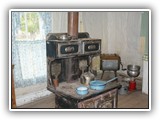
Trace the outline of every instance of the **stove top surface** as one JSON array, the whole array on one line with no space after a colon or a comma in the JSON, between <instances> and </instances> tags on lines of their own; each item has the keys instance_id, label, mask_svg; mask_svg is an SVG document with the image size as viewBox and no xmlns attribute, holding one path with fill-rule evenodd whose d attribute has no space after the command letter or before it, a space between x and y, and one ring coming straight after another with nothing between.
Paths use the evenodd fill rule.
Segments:
<instances>
[{"instance_id":1,"label":"stove top surface","mask_svg":"<svg viewBox=\"0 0 160 120\"><path fill-rule=\"evenodd\" d=\"M83 99L87 97L91 96L95 94L99 94L103 92L108 90L108 91L117 87L118 87L122 86L120 84L116 82L112 82L107 84L104 90L98 91L100 90L94 90L90 89L89 85L88 87L87 85L88 89L89 87L88 92L89 90L88 94L84 95L78 95L76 92L76 88L80 86L84 86L78 81L71 83L64 82L60 83L58 87L57 86L56 91L53 87L52 92L56 93L57 92L64 94L64 95L72 97L78 99Z\"/></svg>"}]
</instances>

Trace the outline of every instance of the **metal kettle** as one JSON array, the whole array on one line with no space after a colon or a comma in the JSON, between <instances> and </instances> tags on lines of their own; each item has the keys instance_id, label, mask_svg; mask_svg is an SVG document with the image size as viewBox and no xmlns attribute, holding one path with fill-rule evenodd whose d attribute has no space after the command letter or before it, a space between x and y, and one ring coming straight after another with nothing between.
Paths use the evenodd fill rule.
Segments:
<instances>
[{"instance_id":1,"label":"metal kettle","mask_svg":"<svg viewBox=\"0 0 160 120\"><path fill-rule=\"evenodd\" d=\"M89 71L90 72L86 72L81 75L80 80L81 84L88 85L89 85L90 81L94 80L95 76L94 74Z\"/></svg>"}]
</instances>

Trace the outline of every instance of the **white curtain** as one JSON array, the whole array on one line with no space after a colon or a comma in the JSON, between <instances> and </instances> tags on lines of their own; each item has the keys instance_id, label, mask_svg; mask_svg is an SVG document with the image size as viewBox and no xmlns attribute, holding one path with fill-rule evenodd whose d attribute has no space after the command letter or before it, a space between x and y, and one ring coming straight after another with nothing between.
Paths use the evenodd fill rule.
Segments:
<instances>
[{"instance_id":1,"label":"white curtain","mask_svg":"<svg viewBox=\"0 0 160 120\"><path fill-rule=\"evenodd\" d=\"M11 20L12 28L12 64L14 64L14 74L15 86L16 88L30 86L28 85L33 85L39 83L45 82L47 81L46 58L46 50L45 37L47 33L52 32L52 16L51 12L39 12L40 18L40 28L41 38L34 40L27 39L25 40L17 40L16 36L18 33L19 28L20 30L20 20L21 14L24 12L16 12L12 11L12 22Z\"/></svg>"}]
</instances>

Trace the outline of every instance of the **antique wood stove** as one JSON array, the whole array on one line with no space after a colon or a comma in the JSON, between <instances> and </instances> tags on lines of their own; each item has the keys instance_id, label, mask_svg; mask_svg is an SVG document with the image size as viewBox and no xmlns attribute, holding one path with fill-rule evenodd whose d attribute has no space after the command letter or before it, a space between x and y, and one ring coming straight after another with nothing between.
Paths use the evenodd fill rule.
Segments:
<instances>
[{"instance_id":1,"label":"antique wood stove","mask_svg":"<svg viewBox=\"0 0 160 120\"><path fill-rule=\"evenodd\" d=\"M116 108L117 106L117 90L119 86L117 83L111 83L107 85L106 89L99 91L89 89L89 93L87 95L81 96L77 94L76 93L76 88L81 85L80 81L80 77L83 73L91 70L91 62L93 57L101 54L101 40L96 38L90 38L90 35L86 32L84 32L78 33L78 12L69 12L68 15L68 33L49 33L46 38L47 56L47 80L47 89L54 93L55 95L55 102L56 108L68 108L66 109L73 108Z\"/></svg>"}]
</instances>

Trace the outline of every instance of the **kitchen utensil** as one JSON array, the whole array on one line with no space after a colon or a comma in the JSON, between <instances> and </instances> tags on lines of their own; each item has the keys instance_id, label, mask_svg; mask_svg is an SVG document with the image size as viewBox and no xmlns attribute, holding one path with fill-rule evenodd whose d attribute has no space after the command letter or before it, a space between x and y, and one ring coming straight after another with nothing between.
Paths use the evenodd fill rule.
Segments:
<instances>
[{"instance_id":1,"label":"kitchen utensil","mask_svg":"<svg viewBox=\"0 0 160 120\"><path fill-rule=\"evenodd\" d=\"M135 78L136 77L140 74L140 66L136 65L128 65L127 68L127 73L131 78L131 79L129 83L129 91L132 91L136 89L136 85Z\"/></svg>"},{"instance_id":2,"label":"kitchen utensil","mask_svg":"<svg viewBox=\"0 0 160 120\"><path fill-rule=\"evenodd\" d=\"M120 66L121 59L119 55L115 54L101 54L101 69L104 70L111 70L115 71L119 70Z\"/></svg>"},{"instance_id":3,"label":"kitchen utensil","mask_svg":"<svg viewBox=\"0 0 160 120\"><path fill-rule=\"evenodd\" d=\"M59 84L58 79L54 79L53 82L54 89L55 88L59 86Z\"/></svg>"},{"instance_id":4,"label":"kitchen utensil","mask_svg":"<svg viewBox=\"0 0 160 120\"><path fill-rule=\"evenodd\" d=\"M81 87L77 87L76 90L77 94L82 95L86 95L88 92L88 88L84 86L79 86Z\"/></svg>"},{"instance_id":5,"label":"kitchen utensil","mask_svg":"<svg viewBox=\"0 0 160 120\"><path fill-rule=\"evenodd\" d=\"M95 80L90 82L90 88L96 90L103 90L106 86L106 84L117 79L119 77L115 77L107 81Z\"/></svg>"},{"instance_id":6,"label":"kitchen utensil","mask_svg":"<svg viewBox=\"0 0 160 120\"><path fill-rule=\"evenodd\" d=\"M122 85L120 89L118 91L120 95L124 95L128 93L128 84L126 83L119 83Z\"/></svg>"},{"instance_id":7,"label":"kitchen utensil","mask_svg":"<svg viewBox=\"0 0 160 120\"><path fill-rule=\"evenodd\" d=\"M88 85L89 85L90 81L93 81L95 76L94 77L94 73L93 75L90 71L88 72L84 72L86 73L82 74L80 80L81 84Z\"/></svg>"},{"instance_id":8,"label":"kitchen utensil","mask_svg":"<svg viewBox=\"0 0 160 120\"><path fill-rule=\"evenodd\" d=\"M139 71L140 70L140 66L136 65L128 65L127 68L128 70L135 71Z\"/></svg>"},{"instance_id":9,"label":"kitchen utensil","mask_svg":"<svg viewBox=\"0 0 160 120\"><path fill-rule=\"evenodd\" d=\"M121 59L119 55L117 54L101 54L101 68L102 72L101 79L103 79L104 72L107 71L114 71L115 77L117 76L117 70L121 69L120 68Z\"/></svg>"},{"instance_id":10,"label":"kitchen utensil","mask_svg":"<svg viewBox=\"0 0 160 120\"><path fill-rule=\"evenodd\" d=\"M136 77L141 73L138 71L129 71L128 69L127 74L131 77Z\"/></svg>"},{"instance_id":11,"label":"kitchen utensil","mask_svg":"<svg viewBox=\"0 0 160 120\"><path fill-rule=\"evenodd\" d=\"M127 68L127 74L131 77L137 77L140 73L140 66L136 65L128 65Z\"/></svg>"},{"instance_id":12,"label":"kitchen utensil","mask_svg":"<svg viewBox=\"0 0 160 120\"><path fill-rule=\"evenodd\" d=\"M88 66L89 71L84 73L84 74L81 75L81 77L80 82L85 85L89 85L90 81L94 80L95 76L92 72L91 74L91 70L92 66L91 67L92 63L92 60L93 56L91 56L93 55L89 56L89 66L88 64L89 68ZM83 72L84 72L84 71L83 70Z\"/></svg>"},{"instance_id":13,"label":"kitchen utensil","mask_svg":"<svg viewBox=\"0 0 160 120\"><path fill-rule=\"evenodd\" d=\"M58 77L61 71L61 64L54 61L52 61L50 67L51 67L50 70L52 71L50 71L52 82L52 83L55 88L58 87L59 83L58 85L59 81L58 83Z\"/></svg>"}]
</instances>

